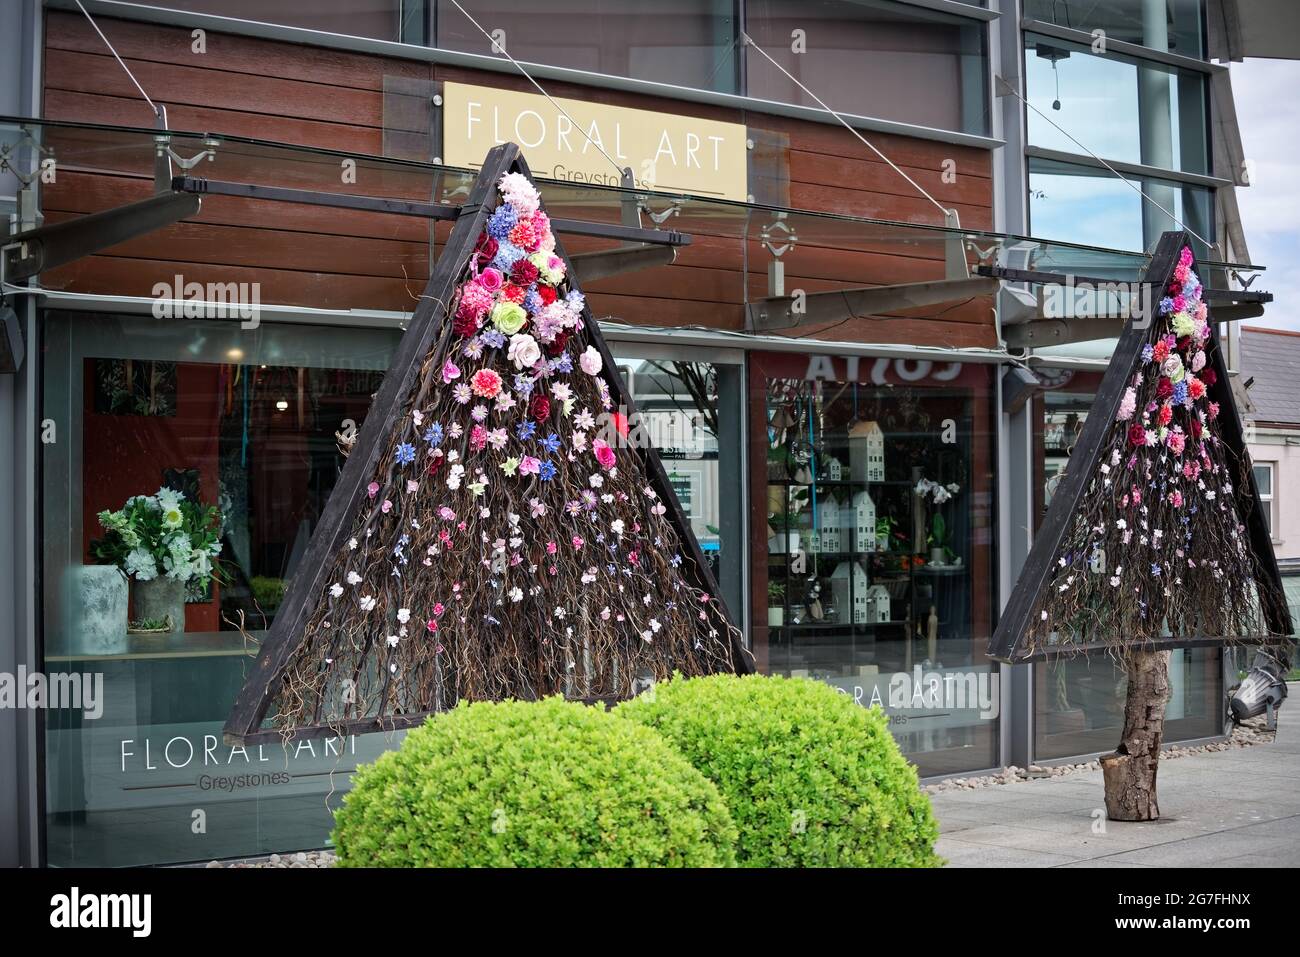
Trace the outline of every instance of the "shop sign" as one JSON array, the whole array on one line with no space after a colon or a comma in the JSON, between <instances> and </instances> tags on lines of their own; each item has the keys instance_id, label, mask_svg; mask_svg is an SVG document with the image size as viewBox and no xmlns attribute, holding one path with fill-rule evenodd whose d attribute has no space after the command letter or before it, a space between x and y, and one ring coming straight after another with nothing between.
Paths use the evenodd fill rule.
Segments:
<instances>
[{"instance_id":1,"label":"shop sign","mask_svg":"<svg viewBox=\"0 0 1300 957\"><path fill-rule=\"evenodd\" d=\"M489 149L510 140L520 145L535 177L612 186L620 185L619 175L601 150L623 167L630 167L637 187L738 201L747 201L747 133L745 125L564 98L551 99L535 94L448 82L443 85L443 162L451 166L478 169Z\"/></svg>"}]
</instances>

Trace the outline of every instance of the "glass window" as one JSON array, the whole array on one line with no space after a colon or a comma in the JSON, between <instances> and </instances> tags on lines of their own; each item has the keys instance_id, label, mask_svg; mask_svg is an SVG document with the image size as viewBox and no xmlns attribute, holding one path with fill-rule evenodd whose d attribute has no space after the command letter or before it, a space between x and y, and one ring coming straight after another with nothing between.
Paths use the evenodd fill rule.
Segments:
<instances>
[{"instance_id":1,"label":"glass window","mask_svg":"<svg viewBox=\"0 0 1300 957\"><path fill-rule=\"evenodd\" d=\"M982 22L883 0L815 0L747 0L747 32L770 55L834 110L936 128L980 134L987 133L985 28ZM756 98L810 106L817 104L760 54L750 52L746 59L747 93Z\"/></svg>"},{"instance_id":2,"label":"glass window","mask_svg":"<svg viewBox=\"0 0 1300 957\"><path fill-rule=\"evenodd\" d=\"M754 528L752 640L760 671L825 680L865 705L881 704L903 749L926 776L991 767L997 762L998 668L984 655L995 614L994 366L905 360L764 354L752 357L751 454L755 456L751 523Z\"/></svg>"},{"instance_id":3,"label":"glass window","mask_svg":"<svg viewBox=\"0 0 1300 957\"><path fill-rule=\"evenodd\" d=\"M1041 761L1113 750L1122 731L1125 690L1125 675L1108 656L1081 656L1034 664L1035 674L1034 756ZM1039 523L1064 473L1100 386L1101 373L1066 369L1036 368L1035 373L1046 388L1039 400L1040 413L1036 428L1034 448L1037 474L1041 477L1036 511ZM1166 711L1165 738L1171 742L1221 734L1223 681L1220 648L1174 649L1170 664L1171 699Z\"/></svg>"},{"instance_id":4,"label":"glass window","mask_svg":"<svg viewBox=\"0 0 1300 957\"><path fill-rule=\"evenodd\" d=\"M614 356L639 412L640 422L658 455L720 588L727 606L742 626L744 561L741 441L742 365L677 358L672 359L614 344Z\"/></svg>"},{"instance_id":5,"label":"glass window","mask_svg":"<svg viewBox=\"0 0 1300 957\"><path fill-rule=\"evenodd\" d=\"M51 711L46 733L48 858L56 866L118 866L196 860L323 846L349 771L393 743L383 736L234 749L222 743L223 723L337 477L341 463L337 436L361 425L397 341L398 332L267 324L245 331L234 323L49 313L45 314L44 414L58 425L57 441L43 446L44 658L46 671L102 675L104 710L97 719L76 711ZM104 535L97 513L121 508L131 496L156 494L163 486L220 509L220 581L176 595L165 605L179 609L168 630L149 588L125 581L114 566L94 564L92 542Z\"/></svg>"},{"instance_id":6,"label":"glass window","mask_svg":"<svg viewBox=\"0 0 1300 957\"><path fill-rule=\"evenodd\" d=\"M1126 162L1203 175L1209 172L1207 84L1204 74L1170 68L1159 64L1092 55L1088 48L1056 39L1027 34L1025 60L1027 98L1031 104L1096 154L1113 162ZM1074 153L1082 152L1080 147L1032 109L1026 111L1029 145Z\"/></svg>"},{"instance_id":7,"label":"glass window","mask_svg":"<svg viewBox=\"0 0 1300 957\"><path fill-rule=\"evenodd\" d=\"M1174 222L1141 197L1135 189L1105 169L1029 157L1029 191L1030 227L1033 236L1117 249L1144 251L1151 247L1163 231L1179 228ZM1142 179L1125 174L1127 179L1201 236L1214 236L1212 192L1206 188L1160 179ZM1195 239L1197 256L1206 256L1207 250Z\"/></svg>"},{"instance_id":8,"label":"glass window","mask_svg":"<svg viewBox=\"0 0 1300 957\"><path fill-rule=\"evenodd\" d=\"M426 0L314 0L309 4L296 0L162 0L158 6L245 20L271 23L346 35L398 42L425 43L424 26L426 19Z\"/></svg>"},{"instance_id":9,"label":"glass window","mask_svg":"<svg viewBox=\"0 0 1300 957\"><path fill-rule=\"evenodd\" d=\"M733 3L720 0L669 0L648 6L604 0L575 0L559 10L553 5L532 3L527 0L487 0L472 5L473 16L490 33L503 32L506 49L517 60L609 75L729 93L738 92L737 26ZM491 42L449 1L437 0L437 47L482 55L498 55Z\"/></svg>"},{"instance_id":10,"label":"glass window","mask_svg":"<svg viewBox=\"0 0 1300 957\"><path fill-rule=\"evenodd\" d=\"M1205 54L1203 0L1112 0L1023 0L1024 17L1091 33L1102 29L1106 37L1192 58L1203 58ZM1154 18L1147 17L1150 12L1156 13Z\"/></svg>"},{"instance_id":11,"label":"glass window","mask_svg":"<svg viewBox=\"0 0 1300 957\"><path fill-rule=\"evenodd\" d=\"M1276 515L1277 508L1274 481L1276 462L1258 462L1253 465L1254 475L1264 516L1271 536L1276 537L1274 530L1277 526Z\"/></svg>"}]
</instances>

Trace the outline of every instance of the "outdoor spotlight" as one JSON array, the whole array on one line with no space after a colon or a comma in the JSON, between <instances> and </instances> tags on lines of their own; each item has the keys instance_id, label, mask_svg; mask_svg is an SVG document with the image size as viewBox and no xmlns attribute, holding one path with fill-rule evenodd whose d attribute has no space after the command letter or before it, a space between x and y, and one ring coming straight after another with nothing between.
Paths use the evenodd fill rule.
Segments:
<instances>
[{"instance_id":1,"label":"outdoor spotlight","mask_svg":"<svg viewBox=\"0 0 1300 957\"><path fill-rule=\"evenodd\" d=\"M1229 705L1232 718L1237 723L1268 713L1268 727L1275 728L1277 709L1287 696L1286 676L1290 670L1291 648L1261 648L1257 653L1251 670L1230 698Z\"/></svg>"},{"instance_id":2,"label":"outdoor spotlight","mask_svg":"<svg viewBox=\"0 0 1300 957\"><path fill-rule=\"evenodd\" d=\"M1012 415L1018 413L1035 393L1041 390L1042 384L1036 375L1029 370L1019 366L1012 366L1007 369L1002 378L1002 398L1004 411Z\"/></svg>"}]
</instances>

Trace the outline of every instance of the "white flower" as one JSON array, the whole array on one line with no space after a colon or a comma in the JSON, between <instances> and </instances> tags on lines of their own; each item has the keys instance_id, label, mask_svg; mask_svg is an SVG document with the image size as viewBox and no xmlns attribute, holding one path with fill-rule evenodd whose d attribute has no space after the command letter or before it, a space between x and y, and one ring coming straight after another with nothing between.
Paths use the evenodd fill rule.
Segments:
<instances>
[{"instance_id":1,"label":"white flower","mask_svg":"<svg viewBox=\"0 0 1300 957\"><path fill-rule=\"evenodd\" d=\"M389 635L386 640L390 648L396 648L400 638L396 635Z\"/></svg>"},{"instance_id":2,"label":"white flower","mask_svg":"<svg viewBox=\"0 0 1300 957\"><path fill-rule=\"evenodd\" d=\"M158 505L165 511L178 508L184 499L182 494L169 488L163 487L158 492L155 497Z\"/></svg>"},{"instance_id":3,"label":"white flower","mask_svg":"<svg viewBox=\"0 0 1300 957\"><path fill-rule=\"evenodd\" d=\"M349 585L358 585L362 580L362 576L358 574L355 570L348 572L346 579Z\"/></svg>"},{"instance_id":4,"label":"white flower","mask_svg":"<svg viewBox=\"0 0 1300 957\"><path fill-rule=\"evenodd\" d=\"M406 624L410 619L410 610L407 608L399 608L396 616L399 623Z\"/></svg>"},{"instance_id":5,"label":"white flower","mask_svg":"<svg viewBox=\"0 0 1300 957\"><path fill-rule=\"evenodd\" d=\"M347 546L350 550L355 550L358 546L358 540L354 537L348 541Z\"/></svg>"},{"instance_id":6,"label":"white flower","mask_svg":"<svg viewBox=\"0 0 1300 957\"><path fill-rule=\"evenodd\" d=\"M335 583L331 585L329 590L332 597L337 598L341 596L344 590L342 585L338 583Z\"/></svg>"},{"instance_id":7,"label":"white flower","mask_svg":"<svg viewBox=\"0 0 1300 957\"><path fill-rule=\"evenodd\" d=\"M507 358L514 363L515 367L520 370L532 368L541 358L541 348L531 335L524 333L520 333L510 337Z\"/></svg>"},{"instance_id":8,"label":"white flower","mask_svg":"<svg viewBox=\"0 0 1300 957\"><path fill-rule=\"evenodd\" d=\"M510 590L509 597L512 602L519 602L523 600L524 594L522 588L516 586Z\"/></svg>"},{"instance_id":9,"label":"white flower","mask_svg":"<svg viewBox=\"0 0 1300 957\"><path fill-rule=\"evenodd\" d=\"M371 611L376 607L377 599L373 596L362 596L360 600L360 606L363 611Z\"/></svg>"},{"instance_id":10,"label":"white flower","mask_svg":"<svg viewBox=\"0 0 1300 957\"><path fill-rule=\"evenodd\" d=\"M622 519L615 519L610 526L615 535L622 536L625 528L624 523Z\"/></svg>"},{"instance_id":11,"label":"white flower","mask_svg":"<svg viewBox=\"0 0 1300 957\"><path fill-rule=\"evenodd\" d=\"M157 577L158 571L155 559L145 548L137 548L128 554L125 560L125 570L128 575L142 581L149 581Z\"/></svg>"}]
</instances>

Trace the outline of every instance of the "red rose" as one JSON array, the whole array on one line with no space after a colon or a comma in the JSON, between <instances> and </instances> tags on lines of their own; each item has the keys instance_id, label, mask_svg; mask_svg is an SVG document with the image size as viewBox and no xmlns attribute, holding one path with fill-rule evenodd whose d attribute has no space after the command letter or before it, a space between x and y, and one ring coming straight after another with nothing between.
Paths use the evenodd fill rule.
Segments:
<instances>
[{"instance_id":1,"label":"red rose","mask_svg":"<svg viewBox=\"0 0 1300 957\"><path fill-rule=\"evenodd\" d=\"M1135 422L1130 427L1128 433L1128 440L1131 445L1135 447L1143 447L1146 443L1146 432L1141 424Z\"/></svg>"},{"instance_id":2,"label":"red rose","mask_svg":"<svg viewBox=\"0 0 1300 957\"><path fill-rule=\"evenodd\" d=\"M1207 387L1212 386L1217 382L1217 374L1212 367L1205 367L1200 374L1201 379Z\"/></svg>"},{"instance_id":3,"label":"red rose","mask_svg":"<svg viewBox=\"0 0 1300 957\"><path fill-rule=\"evenodd\" d=\"M544 284L540 284L537 288L538 295L544 305L549 305L555 302L557 297L557 290L552 286Z\"/></svg>"},{"instance_id":4,"label":"red rose","mask_svg":"<svg viewBox=\"0 0 1300 957\"><path fill-rule=\"evenodd\" d=\"M1163 376L1159 379L1156 394L1158 399L1166 399L1171 397L1173 393L1173 384L1169 378Z\"/></svg>"},{"instance_id":5,"label":"red rose","mask_svg":"<svg viewBox=\"0 0 1300 957\"><path fill-rule=\"evenodd\" d=\"M481 234L476 247L475 253L480 266L490 263L497 254L499 247L498 241L484 233Z\"/></svg>"},{"instance_id":6,"label":"red rose","mask_svg":"<svg viewBox=\"0 0 1300 957\"><path fill-rule=\"evenodd\" d=\"M511 281L522 287L528 287L536 281L539 273L537 267L526 259L519 259L514 264L510 273Z\"/></svg>"},{"instance_id":7,"label":"red rose","mask_svg":"<svg viewBox=\"0 0 1300 957\"><path fill-rule=\"evenodd\" d=\"M543 395L536 395L530 401L529 408L531 417L539 421L544 421L550 418L550 401Z\"/></svg>"},{"instance_id":8,"label":"red rose","mask_svg":"<svg viewBox=\"0 0 1300 957\"><path fill-rule=\"evenodd\" d=\"M567 330L563 330L556 334L552 341L545 346L547 352L553 356L557 356L564 351L571 333Z\"/></svg>"},{"instance_id":9,"label":"red rose","mask_svg":"<svg viewBox=\"0 0 1300 957\"><path fill-rule=\"evenodd\" d=\"M473 336L478 330L477 320L471 316L457 317L453 322L453 331L458 335L465 337Z\"/></svg>"}]
</instances>

